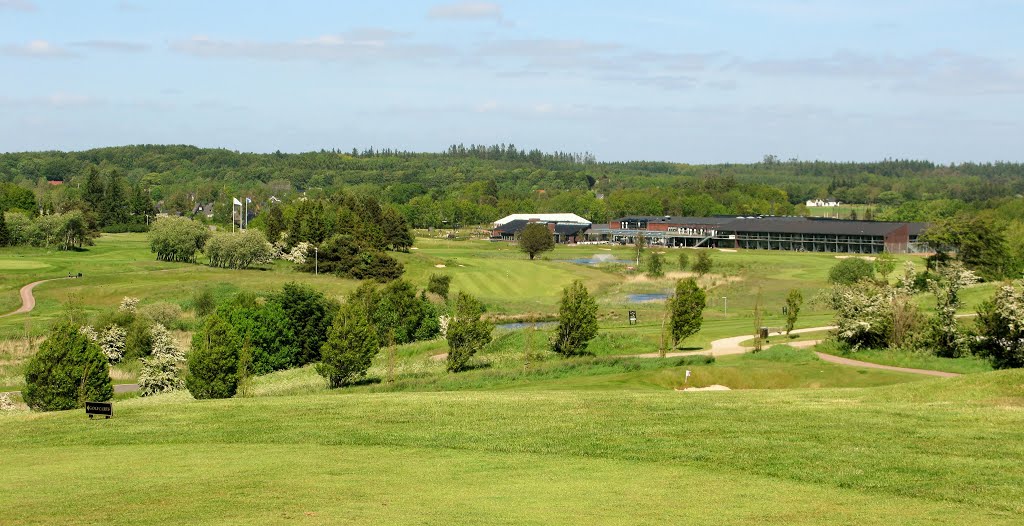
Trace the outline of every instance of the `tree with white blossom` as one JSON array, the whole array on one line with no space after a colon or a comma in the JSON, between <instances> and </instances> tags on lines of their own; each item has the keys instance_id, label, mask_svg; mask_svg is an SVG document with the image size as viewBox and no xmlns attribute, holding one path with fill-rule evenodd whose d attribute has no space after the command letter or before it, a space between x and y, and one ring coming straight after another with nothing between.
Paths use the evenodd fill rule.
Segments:
<instances>
[{"instance_id":1,"label":"tree with white blossom","mask_svg":"<svg viewBox=\"0 0 1024 526\"><path fill-rule=\"evenodd\" d=\"M180 350L167 329L162 324L154 324L151 329L153 340L152 353L150 357L141 359L143 364L139 378L139 388L141 396L147 396L180 389L185 386L180 374L180 363L185 360L184 352Z\"/></svg>"},{"instance_id":2,"label":"tree with white blossom","mask_svg":"<svg viewBox=\"0 0 1024 526\"><path fill-rule=\"evenodd\" d=\"M995 369L1024 368L1024 291L1019 286L1005 285L998 289L993 298L982 303L978 309L978 317L976 321L977 335L973 343L975 353L990 360Z\"/></svg>"}]
</instances>

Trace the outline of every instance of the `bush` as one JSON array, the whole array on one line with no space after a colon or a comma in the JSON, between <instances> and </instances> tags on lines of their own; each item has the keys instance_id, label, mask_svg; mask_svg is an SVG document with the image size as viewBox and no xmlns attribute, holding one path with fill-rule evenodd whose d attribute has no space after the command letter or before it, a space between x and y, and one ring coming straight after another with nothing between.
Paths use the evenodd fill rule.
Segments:
<instances>
[{"instance_id":1,"label":"bush","mask_svg":"<svg viewBox=\"0 0 1024 526\"><path fill-rule=\"evenodd\" d=\"M209 230L202 224L184 217L160 217L153 223L149 232L150 247L152 252L157 254L157 259L162 261L195 263L196 253L202 250L210 234Z\"/></svg>"},{"instance_id":2,"label":"bush","mask_svg":"<svg viewBox=\"0 0 1024 526\"><path fill-rule=\"evenodd\" d=\"M713 267L713 261L707 250L702 250L698 252L696 260L693 265L693 271L702 276L710 272Z\"/></svg>"},{"instance_id":3,"label":"bush","mask_svg":"<svg viewBox=\"0 0 1024 526\"><path fill-rule=\"evenodd\" d=\"M65 323L55 327L26 366L24 397L25 403L34 410L46 411L71 409L83 407L86 401L107 401L113 397L113 385L109 375L107 360L98 346L71 324Z\"/></svg>"},{"instance_id":4,"label":"bush","mask_svg":"<svg viewBox=\"0 0 1024 526\"><path fill-rule=\"evenodd\" d=\"M167 328L180 328L180 323L182 315L182 309L179 305L167 302L157 302L141 307L140 314L158 324L160 324Z\"/></svg>"},{"instance_id":5,"label":"bush","mask_svg":"<svg viewBox=\"0 0 1024 526\"><path fill-rule=\"evenodd\" d=\"M288 317L280 303L263 300L250 293L240 293L231 300L217 308L217 315L229 324L241 343L249 350L251 362L251 373L259 375L288 368L298 364L299 349L295 333Z\"/></svg>"},{"instance_id":6,"label":"bush","mask_svg":"<svg viewBox=\"0 0 1024 526\"><path fill-rule=\"evenodd\" d=\"M978 309L978 317L976 321L978 336L974 344L975 353L988 359L996 369L1017 368L1024 367L1024 292L1010 285L1004 285L996 293L993 298L984 302Z\"/></svg>"},{"instance_id":7,"label":"bush","mask_svg":"<svg viewBox=\"0 0 1024 526\"><path fill-rule=\"evenodd\" d=\"M491 341L491 333L494 327L491 323L480 318L485 310L483 304L470 295L460 292L456 298L455 315L450 321L447 327L446 333L449 349L447 360L447 369L451 372L458 372L466 369L469 361L473 356Z\"/></svg>"},{"instance_id":8,"label":"bush","mask_svg":"<svg viewBox=\"0 0 1024 526\"><path fill-rule=\"evenodd\" d=\"M180 376L179 363L184 360L184 353L178 348L170 334L163 325L157 324L152 327L153 341L153 346L150 357L143 359L138 381L140 396L147 396L179 389L183 387L184 383Z\"/></svg>"},{"instance_id":9,"label":"bush","mask_svg":"<svg viewBox=\"0 0 1024 526\"><path fill-rule=\"evenodd\" d=\"M650 277L659 278L664 276L663 261L663 256L658 253L652 253L647 262L647 273Z\"/></svg>"},{"instance_id":10,"label":"bush","mask_svg":"<svg viewBox=\"0 0 1024 526\"><path fill-rule=\"evenodd\" d=\"M870 262L864 259L856 257L851 257L840 261L830 270L828 278L830 283L840 285L852 285L862 281L874 278L875 269L874 265Z\"/></svg>"},{"instance_id":11,"label":"bush","mask_svg":"<svg viewBox=\"0 0 1024 526\"><path fill-rule=\"evenodd\" d=\"M397 280L379 289L370 283L360 286L352 296L352 302L358 302L369 315L372 325L376 328L379 340L386 343L403 344L435 338L439 333L440 329L437 310L424 295L417 295L415 288L408 281Z\"/></svg>"},{"instance_id":12,"label":"bush","mask_svg":"<svg viewBox=\"0 0 1024 526\"><path fill-rule=\"evenodd\" d=\"M212 292L209 289L205 288L200 290L196 290L193 294L192 303L192 308L197 317L205 317L214 312L216 308L216 301Z\"/></svg>"},{"instance_id":13,"label":"bush","mask_svg":"<svg viewBox=\"0 0 1024 526\"><path fill-rule=\"evenodd\" d=\"M341 309L333 324L328 338L320 351L321 361L315 366L316 372L327 380L329 387L336 388L350 384L365 375L380 347L379 341L366 313L358 303L347 305Z\"/></svg>"},{"instance_id":14,"label":"bush","mask_svg":"<svg viewBox=\"0 0 1024 526\"><path fill-rule=\"evenodd\" d=\"M205 244L204 252L208 258L210 266L215 267L235 269L246 269L253 265L270 263L276 255L276 250L267 240L263 232L253 229L249 229L241 232L222 232L214 234Z\"/></svg>"},{"instance_id":15,"label":"bush","mask_svg":"<svg viewBox=\"0 0 1024 526\"><path fill-rule=\"evenodd\" d=\"M340 234L332 237L319 247L318 256L314 258L307 257L304 263L298 265L299 271L312 272L316 271L356 279L372 279L383 282L389 281L399 278L404 271L403 266L395 259L375 248L368 248L359 244L354 236L345 234Z\"/></svg>"},{"instance_id":16,"label":"bush","mask_svg":"<svg viewBox=\"0 0 1024 526\"><path fill-rule=\"evenodd\" d=\"M589 293L581 281L575 281L564 289L559 310L559 321L554 338L551 343L551 350L564 356L571 356L585 353L588 342L597 335L598 328L597 321L597 303Z\"/></svg>"},{"instance_id":17,"label":"bush","mask_svg":"<svg viewBox=\"0 0 1024 526\"><path fill-rule=\"evenodd\" d=\"M286 283L280 293L269 296L268 301L279 305L287 323L293 332L296 339L297 354L295 365L300 366L320 361L320 350L327 337L340 306L337 302L328 298L322 293L311 287L295 283Z\"/></svg>"},{"instance_id":18,"label":"bush","mask_svg":"<svg viewBox=\"0 0 1024 526\"><path fill-rule=\"evenodd\" d=\"M185 385L195 399L229 398L235 395L238 385L238 370L240 342L233 328L216 313L207 318L202 328L193 336L192 349L187 359L188 373Z\"/></svg>"},{"instance_id":19,"label":"bush","mask_svg":"<svg viewBox=\"0 0 1024 526\"><path fill-rule=\"evenodd\" d=\"M451 280L451 276L448 275L432 274L429 278L427 289L428 292L438 295L442 298L447 299L448 297Z\"/></svg>"},{"instance_id":20,"label":"bush","mask_svg":"<svg viewBox=\"0 0 1024 526\"><path fill-rule=\"evenodd\" d=\"M684 271L688 268L689 260L688 255L686 251L680 251L678 255L678 266L680 271Z\"/></svg>"}]
</instances>

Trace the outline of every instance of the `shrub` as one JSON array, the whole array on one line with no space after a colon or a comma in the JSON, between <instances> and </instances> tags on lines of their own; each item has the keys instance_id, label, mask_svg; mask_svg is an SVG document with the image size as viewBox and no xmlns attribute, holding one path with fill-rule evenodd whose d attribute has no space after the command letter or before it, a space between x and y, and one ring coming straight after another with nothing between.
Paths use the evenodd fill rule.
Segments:
<instances>
[{"instance_id":1,"label":"shrub","mask_svg":"<svg viewBox=\"0 0 1024 526\"><path fill-rule=\"evenodd\" d=\"M840 285L852 285L861 281L868 280L873 278L875 269L873 263L861 258L854 257L841 260L830 270L828 278L830 283Z\"/></svg>"},{"instance_id":2,"label":"shrub","mask_svg":"<svg viewBox=\"0 0 1024 526\"><path fill-rule=\"evenodd\" d=\"M86 401L106 401L113 397L113 385L109 375L107 360L98 346L71 324L64 323L55 327L26 366L24 397L26 403L31 409L44 411L72 409L83 407Z\"/></svg>"},{"instance_id":3,"label":"shrub","mask_svg":"<svg viewBox=\"0 0 1024 526\"><path fill-rule=\"evenodd\" d=\"M344 306L334 321L329 336L320 351L321 361L315 365L316 372L326 379L330 388L337 388L350 384L365 375L380 347L376 332L370 324L369 317L361 305L357 303Z\"/></svg>"},{"instance_id":4,"label":"shrub","mask_svg":"<svg viewBox=\"0 0 1024 526\"><path fill-rule=\"evenodd\" d=\"M212 292L209 289L205 288L200 290L196 290L193 295L192 304L192 308L197 317L204 317L214 312L216 308L216 301Z\"/></svg>"},{"instance_id":5,"label":"shrub","mask_svg":"<svg viewBox=\"0 0 1024 526\"><path fill-rule=\"evenodd\" d=\"M102 351L110 364L118 363L123 358L126 347L126 340L127 334L126 330L115 324L110 326L98 335L97 341Z\"/></svg>"},{"instance_id":6,"label":"shrub","mask_svg":"<svg viewBox=\"0 0 1024 526\"><path fill-rule=\"evenodd\" d=\"M598 328L597 321L597 304L581 281L577 280L563 290L559 311L559 322L556 328L554 338L551 343L551 350L564 356L571 356L585 353L588 342L597 335Z\"/></svg>"},{"instance_id":7,"label":"shrub","mask_svg":"<svg viewBox=\"0 0 1024 526\"><path fill-rule=\"evenodd\" d=\"M270 263L276 255L276 250L267 240L263 232L255 229L249 229L241 232L222 232L214 234L205 244L204 252L209 260L209 265L213 267L236 269L246 269L253 265Z\"/></svg>"},{"instance_id":8,"label":"shrub","mask_svg":"<svg viewBox=\"0 0 1024 526\"><path fill-rule=\"evenodd\" d=\"M664 276L663 261L663 256L658 253L652 253L647 262L647 273L650 277L659 278Z\"/></svg>"},{"instance_id":9,"label":"shrub","mask_svg":"<svg viewBox=\"0 0 1024 526\"><path fill-rule=\"evenodd\" d=\"M459 291L455 306L455 315L450 321L447 327L446 334L449 350L447 360L447 369L451 372L458 372L466 369L469 361L473 356L491 341L491 333L494 327L492 323L481 319L485 306L475 298Z\"/></svg>"},{"instance_id":10,"label":"shrub","mask_svg":"<svg viewBox=\"0 0 1024 526\"><path fill-rule=\"evenodd\" d=\"M688 255L686 251L681 251L678 255L678 266L680 271L684 271L688 268L689 260Z\"/></svg>"},{"instance_id":11,"label":"shrub","mask_svg":"<svg viewBox=\"0 0 1024 526\"><path fill-rule=\"evenodd\" d=\"M124 358L122 359L134 359L148 356L152 348L153 344L152 336L150 328L151 323L148 319L142 316L135 316L127 327Z\"/></svg>"},{"instance_id":12,"label":"shrub","mask_svg":"<svg viewBox=\"0 0 1024 526\"><path fill-rule=\"evenodd\" d=\"M296 339L297 354L295 364L299 366L320 361L320 348L327 339L330 329L339 309L338 303L328 298L322 293L311 287L295 283L286 283L280 293L269 296L268 302L278 303L287 323L293 332Z\"/></svg>"},{"instance_id":13,"label":"shrub","mask_svg":"<svg viewBox=\"0 0 1024 526\"><path fill-rule=\"evenodd\" d=\"M427 289L431 293L436 294L442 298L447 299L448 297L451 280L451 275L432 274L429 278Z\"/></svg>"},{"instance_id":14,"label":"shrub","mask_svg":"<svg viewBox=\"0 0 1024 526\"><path fill-rule=\"evenodd\" d=\"M1010 285L1003 285L991 299L984 302L979 306L976 324L978 335L974 344L974 349L977 354L988 359L996 369L1017 368L1024 367L1024 291Z\"/></svg>"},{"instance_id":15,"label":"shrub","mask_svg":"<svg viewBox=\"0 0 1024 526\"><path fill-rule=\"evenodd\" d=\"M177 346L167 329L162 324L157 324L152 327L153 341L153 347L149 357L142 360L142 366L139 376L139 391L141 396L148 396L183 388L184 383L180 376L179 363L184 360L184 354Z\"/></svg>"},{"instance_id":16,"label":"shrub","mask_svg":"<svg viewBox=\"0 0 1024 526\"><path fill-rule=\"evenodd\" d=\"M317 271L355 279L372 279L383 282L389 281L399 278L404 271L401 263L376 248L368 248L357 242L354 236L346 234L340 234L332 237L321 245L316 258L306 258L305 262L297 267L301 270L307 272Z\"/></svg>"},{"instance_id":17,"label":"shrub","mask_svg":"<svg viewBox=\"0 0 1024 526\"><path fill-rule=\"evenodd\" d=\"M137 298L125 296L122 300L119 306L119 310L133 314L137 312L137 310L140 300Z\"/></svg>"},{"instance_id":18,"label":"shrub","mask_svg":"<svg viewBox=\"0 0 1024 526\"><path fill-rule=\"evenodd\" d=\"M238 384L238 377L237 373L241 343L233 328L216 313L206 318L204 325L193 337L192 348L187 361L188 373L184 384L195 399L229 398L235 395Z\"/></svg>"},{"instance_id":19,"label":"shrub","mask_svg":"<svg viewBox=\"0 0 1024 526\"><path fill-rule=\"evenodd\" d=\"M156 323L168 328L180 328L179 325L182 315L182 308L177 304L166 302L158 302L142 306L139 313Z\"/></svg>"},{"instance_id":20,"label":"shrub","mask_svg":"<svg viewBox=\"0 0 1024 526\"><path fill-rule=\"evenodd\" d=\"M437 336L440 330L437 310L424 295L417 295L415 288L406 280L397 280L379 289L370 283L360 286L352 296L353 301L360 303L365 311L369 313L370 319L377 331L379 340L400 345L416 341L431 339Z\"/></svg>"},{"instance_id":21,"label":"shrub","mask_svg":"<svg viewBox=\"0 0 1024 526\"><path fill-rule=\"evenodd\" d=\"M250 293L240 293L230 301L217 308L217 315L232 327L233 331L250 352L251 368L249 372L259 375L287 368L298 364L299 350L296 337L289 319L281 305L276 302L263 300Z\"/></svg>"},{"instance_id":22,"label":"shrub","mask_svg":"<svg viewBox=\"0 0 1024 526\"><path fill-rule=\"evenodd\" d=\"M184 217L160 217L152 225L149 232L150 247L152 252L157 254L157 259L162 261L195 263L196 253L202 250L210 234L209 230L202 224Z\"/></svg>"},{"instance_id":23,"label":"shrub","mask_svg":"<svg viewBox=\"0 0 1024 526\"><path fill-rule=\"evenodd\" d=\"M696 260L693 265L693 271L702 276L710 272L713 267L713 261L707 250L702 250L698 252Z\"/></svg>"}]
</instances>

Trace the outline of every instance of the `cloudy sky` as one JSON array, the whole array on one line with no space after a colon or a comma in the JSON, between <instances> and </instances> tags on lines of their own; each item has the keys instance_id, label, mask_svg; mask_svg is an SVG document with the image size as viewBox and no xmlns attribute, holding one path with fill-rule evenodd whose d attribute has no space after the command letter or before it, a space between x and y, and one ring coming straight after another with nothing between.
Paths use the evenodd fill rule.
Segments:
<instances>
[{"instance_id":1,"label":"cloudy sky","mask_svg":"<svg viewBox=\"0 0 1024 526\"><path fill-rule=\"evenodd\" d=\"M512 143L525 148L594 152L600 160L661 160L696 163L756 161L769 152L783 158L838 160L925 158L940 162L1024 160L1024 38L1020 37L1024 0L899 0L535 1L498 2L234 1L0 0L0 151L85 148L136 143L184 143L249 151L299 151L372 146L438 152L453 143Z\"/></svg>"}]
</instances>

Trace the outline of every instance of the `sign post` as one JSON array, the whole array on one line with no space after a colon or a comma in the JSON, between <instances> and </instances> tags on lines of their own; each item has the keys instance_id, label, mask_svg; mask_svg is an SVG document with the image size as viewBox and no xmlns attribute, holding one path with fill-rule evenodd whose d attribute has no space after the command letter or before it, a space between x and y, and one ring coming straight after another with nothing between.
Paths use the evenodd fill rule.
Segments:
<instances>
[{"instance_id":1,"label":"sign post","mask_svg":"<svg viewBox=\"0 0 1024 526\"><path fill-rule=\"evenodd\" d=\"M91 420L95 416L103 416L107 419L111 418L113 413L113 407L111 402L86 402L85 407L86 413Z\"/></svg>"}]
</instances>

